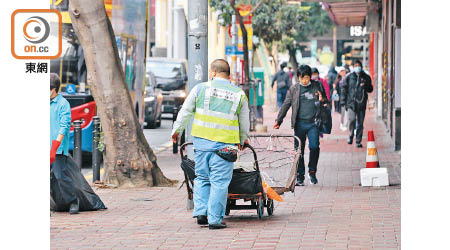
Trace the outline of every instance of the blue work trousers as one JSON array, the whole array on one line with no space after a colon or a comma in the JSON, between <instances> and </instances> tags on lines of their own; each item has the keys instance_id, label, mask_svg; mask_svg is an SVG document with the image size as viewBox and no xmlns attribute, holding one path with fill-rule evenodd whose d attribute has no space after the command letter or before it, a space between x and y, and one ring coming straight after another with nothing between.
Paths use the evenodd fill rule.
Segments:
<instances>
[{"instance_id":1,"label":"blue work trousers","mask_svg":"<svg viewBox=\"0 0 450 250\"><path fill-rule=\"evenodd\" d=\"M233 163L223 159L214 152L195 150L195 171L196 177L194 181L194 209L193 216L204 215L208 215L208 224L220 224L225 215L226 204L229 184L232 178L233 168Z\"/></svg>"}]
</instances>

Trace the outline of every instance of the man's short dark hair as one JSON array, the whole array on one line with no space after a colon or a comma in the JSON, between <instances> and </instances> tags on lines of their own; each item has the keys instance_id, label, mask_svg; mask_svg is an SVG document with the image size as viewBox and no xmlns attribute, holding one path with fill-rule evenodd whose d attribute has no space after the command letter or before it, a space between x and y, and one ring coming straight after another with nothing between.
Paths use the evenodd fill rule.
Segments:
<instances>
[{"instance_id":1,"label":"man's short dark hair","mask_svg":"<svg viewBox=\"0 0 450 250\"><path fill-rule=\"evenodd\" d=\"M311 77L312 73L311 68L307 65L301 65L298 70L297 72L297 76L299 76L303 78L303 77L307 75Z\"/></svg>"},{"instance_id":2,"label":"man's short dark hair","mask_svg":"<svg viewBox=\"0 0 450 250\"><path fill-rule=\"evenodd\" d=\"M353 63L353 65L358 64L361 66L362 66L362 64L360 60L355 60Z\"/></svg>"},{"instance_id":3,"label":"man's short dark hair","mask_svg":"<svg viewBox=\"0 0 450 250\"><path fill-rule=\"evenodd\" d=\"M288 63L284 62L282 64L281 62L280 68L283 69L288 65L286 64Z\"/></svg>"},{"instance_id":4,"label":"man's short dark hair","mask_svg":"<svg viewBox=\"0 0 450 250\"><path fill-rule=\"evenodd\" d=\"M314 67L314 68L311 69L312 74L316 73L319 74L319 73L318 69Z\"/></svg>"},{"instance_id":5,"label":"man's short dark hair","mask_svg":"<svg viewBox=\"0 0 450 250\"><path fill-rule=\"evenodd\" d=\"M60 85L60 82L61 84L59 76L55 73L50 73L50 90L51 90L55 88L56 88L56 93L60 92L59 91Z\"/></svg>"},{"instance_id":6,"label":"man's short dark hair","mask_svg":"<svg viewBox=\"0 0 450 250\"><path fill-rule=\"evenodd\" d=\"M217 73L225 73L228 77L230 74L230 67L227 61L223 59L215 59L211 64L211 71L213 71Z\"/></svg>"}]
</instances>

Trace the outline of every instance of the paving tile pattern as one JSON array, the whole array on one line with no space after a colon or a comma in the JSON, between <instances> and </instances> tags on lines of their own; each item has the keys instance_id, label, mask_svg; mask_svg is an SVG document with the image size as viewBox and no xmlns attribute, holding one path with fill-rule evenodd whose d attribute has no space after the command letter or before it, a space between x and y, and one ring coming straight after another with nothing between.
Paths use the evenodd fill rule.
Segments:
<instances>
[{"instance_id":1,"label":"paving tile pattern","mask_svg":"<svg viewBox=\"0 0 450 250\"><path fill-rule=\"evenodd\" d=\"M334 125L333 134L324 136L321 140L321 152L317 176L320 182L316 185L307 184L303 187L296 187L295 193L284 193L285 202L275 202L274 216L268 217L266 212L262 220L258 219L255 210L233 210L225 220L229 227L222 230L212 230L197 225L192 217L192 212L186 209L186 187L160 187L136 189L100 189L96 191L108 207L106 211L84 212L77 215L70 215L66 213L51 213L51 249L240 249L400 249L400 210L401 188L400 177L401 167L400 163L401 153L393 151L393 144L382 123L375 119L373 111L367 111L363 142L364 148L359 149L354 145L347 145L346 140L348 131L340 131L337 114L333 113ZM389 169L390 187L359 187L359 169L365 167L367 130L375 130L375 137L381 166ZM169 178L181 180L183 176L179 166L179 155L175 156L168 150L158 154L159 164ZM265 121L269 128L268 133L294 133L290 128L288 116L279 131L274 131L271 127L276 115L266 106L265 111Z\"/></svg>"}]
</instances>

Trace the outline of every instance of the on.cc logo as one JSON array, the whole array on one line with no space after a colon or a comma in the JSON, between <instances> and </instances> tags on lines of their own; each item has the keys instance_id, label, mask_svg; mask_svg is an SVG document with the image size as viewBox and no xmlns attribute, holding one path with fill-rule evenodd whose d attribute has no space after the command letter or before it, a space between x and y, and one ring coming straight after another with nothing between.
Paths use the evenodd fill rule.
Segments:
<instances>
[{"instance_id":1,"label":"on.cc logo","mask_svg":"<svg viewBox=\"0 0 450 250\"><path fill-rule=\"evenodd\" d=\"M28 18L24 25L23 26L23 31L25 39L29 42L35 44L41 43L45 41L48 37L50 33L50 26L46 20L41 17L37 16L33 16L33 17Z\"/></svg>"}]
</instances>

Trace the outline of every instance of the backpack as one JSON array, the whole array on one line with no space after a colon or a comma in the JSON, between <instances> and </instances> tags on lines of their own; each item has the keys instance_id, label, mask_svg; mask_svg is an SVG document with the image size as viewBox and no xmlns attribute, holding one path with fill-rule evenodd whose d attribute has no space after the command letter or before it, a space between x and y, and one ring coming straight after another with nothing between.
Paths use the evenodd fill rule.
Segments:
<instances>
[{"instance_id":1,"label":"backpack","mask_svg":"<svg viewBox=\"0 0 450 250\"><path fill-rule=\"evenodd\" d=\"M315 116L315 121L316 125L319 129L319 132L325 134L331 134L332 127L332 123L331 110L328 106L326 107L321 104L318 111ZM321 93L325 93L324 88L321 82L316 82L320 85L319 86L318 92L319 90Z\"/></svg>"}]
</instances>

